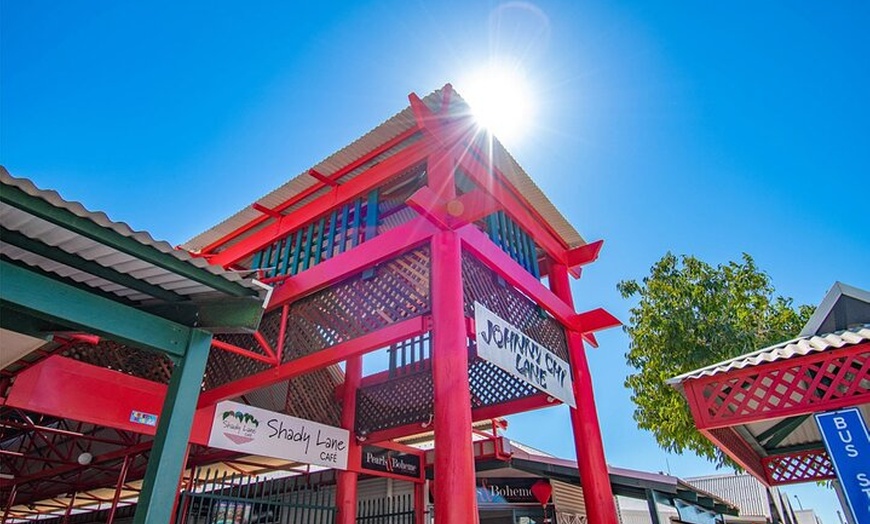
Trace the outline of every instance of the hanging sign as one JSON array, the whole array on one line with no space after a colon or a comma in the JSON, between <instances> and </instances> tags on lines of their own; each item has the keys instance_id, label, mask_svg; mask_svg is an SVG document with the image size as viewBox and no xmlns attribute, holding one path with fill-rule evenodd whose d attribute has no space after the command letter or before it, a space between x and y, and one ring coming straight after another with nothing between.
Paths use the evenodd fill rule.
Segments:
<instances>
[{"instance_id":1,"label":"hanging sign","mask_svg":"<svg viewBox=\"0 0 870 524\"><path fill-rule=\"evenodd\" d=\"M851 408L838 411L816 414L815 418L839 480L856 522L862 523L870 522L870 439L866 425L858 408Z\"/></svg>"},{"instance_id":2,"label":"hanging sign","mask_svg":"<svg viewBox=\"0 0 870 524\"><path fill-rule=\"evenodd\" d=\"M375 446L364 446L362 450L361 465L362 470L375 472L386 473L415 480L422 480L422 456L414 454L402 452Z\"/></svg>"},{"instance_id":3,"label":"hanging sign","mask_svg":"<svg viewBox=\"0 0 870 524\"><path fill-rule=\"evenodd\" d=\"M350 434L347 430L310 421L259 408L230 401L223 401L217 404L208 443L212 447L324 466L343 470L347 469L348 450Z\"/></svg>"},{"instance_id":4,"label":"hanging sign","mask_svg":"<svg viewBox=\"0 0 870 524\"><path fill-rule=\"evenodd\" d=\"M576 407L569 364L552 351L540 345L517 328L501 318L478 302L475 302L475 333L478 355L482 358L542 391L572 407Z\"/></svg>"}]
</instances>

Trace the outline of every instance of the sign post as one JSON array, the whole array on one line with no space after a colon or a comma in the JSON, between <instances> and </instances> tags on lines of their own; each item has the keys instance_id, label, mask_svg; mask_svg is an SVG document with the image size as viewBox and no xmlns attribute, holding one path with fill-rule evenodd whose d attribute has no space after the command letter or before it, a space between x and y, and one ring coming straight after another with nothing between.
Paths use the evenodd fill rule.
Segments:
<instances>
[{"instance_id":1,"label":"sign post","mask_svg":"<svg viewBox=\"0 0 870 524\"><path fill-rule=\"evenodd\" d=\"M815 417L828 453L833 463L835 471L856 524L870 524L870 439L866 425L858 408L851 408L832 412L816 414Z\"/></svg>"}]
</instances>

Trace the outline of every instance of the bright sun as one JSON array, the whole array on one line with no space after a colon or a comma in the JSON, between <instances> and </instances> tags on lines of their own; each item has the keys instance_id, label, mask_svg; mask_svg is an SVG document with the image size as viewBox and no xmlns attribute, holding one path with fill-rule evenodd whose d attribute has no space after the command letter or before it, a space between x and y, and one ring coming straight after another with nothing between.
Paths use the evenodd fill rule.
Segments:
<instances>
[{"instance_id":1,"label":"bright sun","mask_svg":"<svg viewBox=\"0 0 870 524\"><path fill-rule=\"evenodd\" d=\"M523 73L516 68L502 64L494 64L469 76L467 81L458 85L457 90L468 103L477 122L503 142L515 144L532 125L534 114L534 101L530 87Z\"/></svg>"}]
</instances>

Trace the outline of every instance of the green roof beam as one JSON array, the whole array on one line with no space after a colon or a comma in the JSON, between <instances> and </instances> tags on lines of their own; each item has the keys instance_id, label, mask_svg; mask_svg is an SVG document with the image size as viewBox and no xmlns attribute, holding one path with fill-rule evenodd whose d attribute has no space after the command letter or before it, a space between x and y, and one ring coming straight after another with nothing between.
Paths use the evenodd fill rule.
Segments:
<instances>
[{"instance_id":1,"label":"green roof beam","mask_svg":"<svg viewBox=\"0 0 870 524\"><path fill-rule=\"evenodd\" d=\"M24 268L0 259L0 279L3 283L3 292L0 298L0 305L52 322L67 326L137 347L159 351L174 356L183 356L190 336L190 328L47 277L29 269Z\"/></svg>"},{"instance_id":2,"label":"green roof beam","mask_svg":"<svg viewBox=\"0 0 870 524\"><path fill-rule=\"evenodd\" d=\"M755 438L758 442L763 444L764 448L769 451L777 446L799 427L811 415L802 415L784 419L760 434Z\"/></svg>"}]
</instances>

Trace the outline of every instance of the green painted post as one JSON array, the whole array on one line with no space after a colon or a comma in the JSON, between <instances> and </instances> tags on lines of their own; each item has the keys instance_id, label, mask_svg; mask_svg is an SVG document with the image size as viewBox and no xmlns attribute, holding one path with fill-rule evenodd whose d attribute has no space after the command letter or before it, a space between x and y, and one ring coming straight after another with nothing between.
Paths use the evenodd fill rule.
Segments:
<instances>
[{"instance_id":1,"label":"green painted post","mask_svg":"<svg viewBox=\"0 0 870 524\"><path fill-rule=\"evenodd\" d=\"M370 192L368 196L367 205L365 236L366 241L370 240L377 235L378 220L379 216L378 193L377 189Z\"/></svg>"},{"instance_id":2,"label":"green painted post","mask_svg":"<svg viewBox=\"0 0 870 524\"><path fill-rule=\"evenodd\" d=\"M347 236L347 227L349 210L350 204L346 204L346 205L342 207L342 211L340 229L340 236L341 242L339 248L339 253L344 253L346 248Z\"/></svg>"},{"instance_id":3,"label":"green painted post","mask_svg":"<svg viewBox=\"0 0 870 524\"><path fill-rule=\"evenodd\" d=\"M134 524L168 524L172 518L172 511L178 491L179 480L184 466L190 434L212 338L210 333L197 329L191 329L185 356L176 359L159 421L134 519Z\"/></svg>"},{"instance_id":4,"label":"green painted post","mask_svg":"<svg viewBox=\"0 0 870 524\"><path fill-rule=\"evenodd\" d=\"M303 266L302 267L303 270L307 270L310 266L310 259L312 251L314 225L313 221L307 228L305 248L304 249L304 257L302 261Z\"/></svg>"},{"instance_id":5,"label":"green painted post","mask_svg":"<svg viewBox=\"0 0 870 524\"><path fill-rule=\"evenodd\" d=\"M329 229L327 245L325 258L328 259L333 256L334 245L336 229L337 210L333 210L330 217L329 222Z\"/></svg>"},{"instance_id":6,"label":"green painted post","mask_svg":"<svg viewBox=\"0 0 870 524\"><path fill-rule=\"evenodd\" d=\"M285 239L285 243L284 247L281 267L279 273L281 275L287 275L290 262L292 255L293 241L293 237L290 233Z\"/></svg>"},{"instance_id":7,"label":"green painted post","mask_svg":"<svg viewBox=\"0 0 870 524\"><path fill-rule=\"evenodd\" d=\"M301 250L303 234L303 230L300 226L296 233L295 240L295 244L293 256L293 260L291 264L291 274L294 275L299 272L299 258Z\"/></svg>"},{"instance_id":8,"label":"green painted post","mask_svg":"<svg viewBox=\"0 0 870 524\"><path fill-rule=\"evenodd\" d=\"M321 261L322 253L324 248L323 245L323 241L325 225L325 217L320 219L317 229L317 238L315 244L315 256L314 265L319 264Z\"/></svg>"},{"instance_id":9,"label":"green painted post","mask_svg":"<svg viewBox=\"0 0 870 524\"><path fill-rule=\"evenodd\" d=\"M352 247L357 247L359 243L360 228L361 222L361 209L362 199L358 199L355 201L354 214L352 228Z\"/></svg>"}]
</instances>

